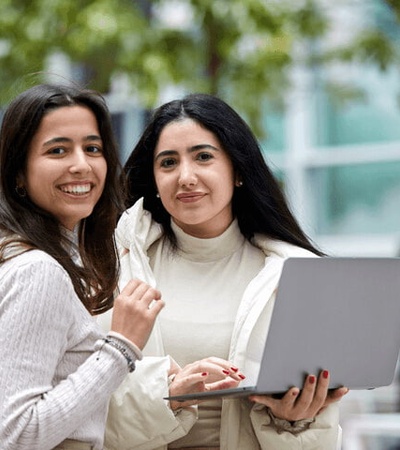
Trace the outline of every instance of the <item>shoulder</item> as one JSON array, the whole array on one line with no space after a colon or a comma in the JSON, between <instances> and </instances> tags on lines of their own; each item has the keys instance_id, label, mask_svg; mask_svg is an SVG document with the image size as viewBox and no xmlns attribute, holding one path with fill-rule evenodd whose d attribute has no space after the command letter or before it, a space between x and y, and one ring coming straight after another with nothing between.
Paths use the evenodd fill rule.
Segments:
<instances>
[{"instance_id":1,"label":"shoulder","mask_svg":"<svg viewBox=\"0 0 400 450\"><path fill-rule=\"evenodd\" d=\"M253 245L261 249L267 256L271 256L279 258L286 259L290 257L317 257L317 255L303 248L283 241L272 239L264 235L260 234L256 234L252 240Z\"/></svg>"},{"instance_id":2,"label":"shoulder","mask_svg":"<svg viewBox=\"0 0 400 450\"><path fill-rule=\"evenodd\" d=\"M17 265L23 266L24 265L30 265L34 264L39 263L57 266L61 267L61 265L51 256L47 253L41 250L37 249L31 249L21 253L7 261L5 263L11 262Z\"/></svg>"},{"instance_id":3,"label":"shoulder","mask_svg":"<svg viewBox=\"0 0 400 450\"><path fill-rule=\"evenodd\" d=\"M133 242L138 242L143 247L147 247L162 235L162 226L154 221L153 221L151 213L143 208L143 198L141 198L131 207L123 213L118 223L115 235L118 246L129 249Z\"/></svg>"},{"instance_id":4,"label":"shoulder","mask_svg":"<svg viewBox=\"0 0 400 450\"><path fill-rule=\"evenodd\" d=\"M41 321L49 310L52 316L51 321L60 320L72 324L77 311L85 308L76 293L71 279L65 269L51 256L41 250L31 250L17 256L5 262L0 265L0 309L5 310L11 308L23 315L29 311L34 311Z\"/></svg>"},{"instance_id":5,"label":"shoulder","mask_svg":"<svg viewBox=\"0 0 400 450\"><path fill-rule=\"evenodd\" d=\"M141 198L131 207L124 211L119 220L117 226L117 232L123 234L127 235L132 228L138 228L141 222L146 222L151 221L151 215L148 211L143 208L143 198Z\"/></svg>"},{"instance_id":6,"label":"shoulder","mask_svg":"<svg viewBox=\"0 0 400 450\"><path fill-rule=\"evenodd\" d=\"M70 282L70 278L64 268L52 257L44 251L33 249L20 254L0 264L0 270L3 280L8 276L20 278L29 277L33 283L36 278L45 280L49 275L53 281L59 283L63 281L69 284Z\"/></svg>"}]
</instances>

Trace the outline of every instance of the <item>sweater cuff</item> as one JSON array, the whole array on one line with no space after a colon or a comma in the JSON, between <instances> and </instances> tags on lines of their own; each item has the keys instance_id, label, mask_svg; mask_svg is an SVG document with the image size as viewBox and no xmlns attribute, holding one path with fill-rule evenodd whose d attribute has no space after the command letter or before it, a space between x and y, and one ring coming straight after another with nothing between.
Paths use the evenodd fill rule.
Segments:
<instances>
[{"instance_id":1,"label":"sweater cuff","mask_svg":"<svg viewBox=\"0 0 400 450\"><path fill-rule=\"evenodd\" d=\"M267 412L270 418L270 426L275 429L278 434L281 434L285 432L288 432L296 436L302 432L308 430L310 426L315 420L315 418L305 419L300 420L291 422L284 419L280 419L274 416L270 409L267 407Z\"/></svg>"},{"instance_id":2,"label":"sweater cuff","mask_svg":"<svg viewBox=\"0 0 400 450\"><path fill-rule=\"evenodd\" d=\"M133 372L136 367L135 363L137 359L136 353L132 350L131 346L122 341L115 337L108 335L103 339L99 340L95 343L94 350L99 352L98 353L97 359L100 359L100 355L106 348L111 350L112 354L118 354L124 357L127 363L128 369L129 372Z\"/></svg>"}]
</instances>

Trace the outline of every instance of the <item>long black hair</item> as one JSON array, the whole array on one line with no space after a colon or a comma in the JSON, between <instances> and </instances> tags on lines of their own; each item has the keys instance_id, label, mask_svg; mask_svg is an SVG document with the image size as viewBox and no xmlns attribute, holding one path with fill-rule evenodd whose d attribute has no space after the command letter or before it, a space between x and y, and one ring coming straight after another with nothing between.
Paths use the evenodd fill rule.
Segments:
<instances>
[{"instance_id":1,"label":"long black hair","mask_svg":"<svg viewBox=\"0 0 400 450\"><path fill-rule=\"evenodd\" d=\"M113 132L110 113L102 96L93 91L65 85L41 84L28 89L13 100L7 109L3 118L0 139L0 230L6 237L0 250L0 262L5 244L10 245L23 244L29 248L35 248L45 251L56 259L70 275L75 291L88 310L94 314L102 312L110 308L113 302L113 293L117 285L118 271L118 264L113 237L116 221L124 206L124 190L120 183L122 172L118 157L118 150ZM22 197L16 192L17 180L26 170L28 152L30 144L40 125L43 118L47 113L56 109L75 105L84 106L91 110L95 116L103 143L103 152L107 165L107 172L104 190L91 215L82 221L79 231L79 249L82 261L82 266L75 264L66 248L71 245L62 231L56 218L30 201L29 196Z\"/></svg>"},{"instance_id":2,"label":"long black hair","mask_svg":"<svg viewBox=\"0 0 400 450\"><path fill-rule=\"evenodd\" d=\"M323 255L312 243L302 230L290 209L280 185L267 165L258 142L248 125L229 105L217 97L206 94L190 94L179 100L172 101L161 106L154 111L139 141L125 164L124 169L128 179L128 206L133 205L139 198L144 197L144 208L151 212L153 218L162 225L167 236L174 242L174 238L170 224L170 217L158 197L153 171L154 152L161 133L165 126L172 122L190 118L215 135L230 158L237 178L242 181L242 187L235 187L232 202L233 215L237 218L241 232L249 240L258 233L302 247L319 255Z\"/></svg>"}]
</instances>

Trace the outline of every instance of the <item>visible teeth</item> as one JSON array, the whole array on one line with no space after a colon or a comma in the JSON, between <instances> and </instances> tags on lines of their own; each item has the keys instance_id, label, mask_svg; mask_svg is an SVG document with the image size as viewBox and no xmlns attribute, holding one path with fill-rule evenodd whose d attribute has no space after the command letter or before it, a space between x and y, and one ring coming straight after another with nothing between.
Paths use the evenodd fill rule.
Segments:
<instances>
[{"instance_id":1,"label":"visible teeth","mask_svg":"<svg viewBox=\"0 0 400 450\"><path fill-rule=\"evenodd\" d=\"M87 185L79 185L65 186L61 186L60 188L63 192L67 193L76 194L84 194L89 192L90 190L90 184L85 184Z\"/></svg>"}]
</instances>

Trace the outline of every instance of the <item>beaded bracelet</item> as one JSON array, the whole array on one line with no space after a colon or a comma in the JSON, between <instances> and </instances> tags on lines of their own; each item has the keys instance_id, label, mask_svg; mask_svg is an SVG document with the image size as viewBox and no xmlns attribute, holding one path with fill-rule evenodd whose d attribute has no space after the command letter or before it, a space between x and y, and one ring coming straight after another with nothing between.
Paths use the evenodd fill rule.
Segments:
<instances>
[{"instance_id":1,"label":"beaded bracelet","mask_svg":"<svg viewBox=\"0 0 400 450\"><path fill-rule=\"evenodd\" d=\"M135 356L136 360L141 360L143 359L143 355L141 350L140 350L138 346L121 334L112 330L110 330L107 334L108 339L109 338L114 338L119 342L126 345L127 349L133 352Z\"/></svg>"},{"instance_id":2,"label":"beaded bracelet","mask_svg":"<svg viewBox=\"0 0 400 450\"><path fill-rule=\"evenodd\" d=\"M121 352L121 354L125 357L126 361L127 359L128 369L130 373L134 371L135 369L135 362L131 357L125 347L119 343L115 340L111 338L111 339L107 337L105 338L104 339L104 343L112 346Z\"/></svg>"}]
</instances>

